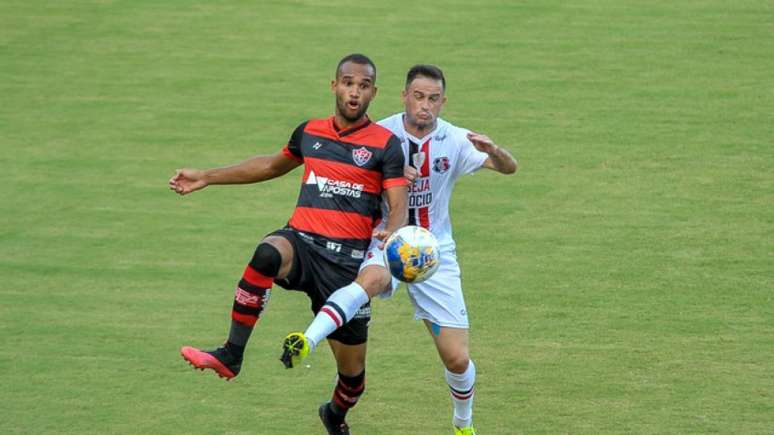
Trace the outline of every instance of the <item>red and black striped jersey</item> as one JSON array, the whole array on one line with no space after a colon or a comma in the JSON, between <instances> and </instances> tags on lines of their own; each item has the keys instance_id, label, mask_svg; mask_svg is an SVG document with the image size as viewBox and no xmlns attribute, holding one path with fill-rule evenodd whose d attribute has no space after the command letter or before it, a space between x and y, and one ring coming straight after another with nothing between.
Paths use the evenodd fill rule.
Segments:
<instances>
[{"instance_id":1,"label":"red and black striped jersey","mask_svg":"<svg viewBox=\"0 0 774 435\"><path fill-rule=\"evenodd\" d=\"M334 125L334 116L326 119L310 120L299 125L282 151L287 156L305 164L297 205L288 223L289 227L309 235L318 236L357 250L364 250L368 247L373 229L381 219L381 195L384 189L407 184L403 174L405 158L401 148L401 142L387 129L367 119L362 124L340 132Z\"/></svg>"}]
</instances>

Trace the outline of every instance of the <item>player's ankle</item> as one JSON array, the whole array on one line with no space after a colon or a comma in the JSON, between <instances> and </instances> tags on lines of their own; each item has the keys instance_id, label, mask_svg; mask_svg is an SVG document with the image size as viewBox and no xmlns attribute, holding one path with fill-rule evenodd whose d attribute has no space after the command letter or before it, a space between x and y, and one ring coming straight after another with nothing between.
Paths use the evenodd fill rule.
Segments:
<instances>
[{"instance_id":1,"label":"player's ankle","mask_svg":"<svg viewBox=\"0 0 774 435\"><path fill-rule=\"evenodd\" d=\"M313 340L308 337L306 337L309 348L309 353L312 353L316 349L317 343Z\"/></svg>"},{"instance_id":2,"label":"player's ankle","mask_svg":"<svg viewBox=\"0 0 774 435\"><path fill-rule=\"evenodd\" d=\"M345 419L348 409L344 409L340 407L333 402L328 402L327 405L329 412L330 410L331 420L336 424L341 424Z\"/></svg>"},{"instance_id":3,"label":"player's ankle","mask_svg":"<svg viewBox=\"0 0 774 435\"><path fill-rule=\"evenodd\" d=\"M233 343L228 340L224 346L231 355L237 359L241 360L244 354L245 346L240 346Z\"/></svg>"}]
</instances>

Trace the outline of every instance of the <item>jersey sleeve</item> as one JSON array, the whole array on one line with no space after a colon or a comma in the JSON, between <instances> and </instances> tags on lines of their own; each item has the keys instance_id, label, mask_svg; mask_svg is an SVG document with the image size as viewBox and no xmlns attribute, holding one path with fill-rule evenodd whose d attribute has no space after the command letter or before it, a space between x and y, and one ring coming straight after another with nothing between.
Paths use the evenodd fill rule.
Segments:
<instances>
[{"instance_id":1,"label":"jersey sleeve","mask_svg":"<svg viewBox=\"0 0 774 435\"><path fill-rule=\"evenodd\" d=\"M458 177L472 173L481 168L488 157L487 154L477 150L472 143L467 137L468 130L458 129L455 134L458 144L458 149L460 150L455 169L455 176Z\"/></svg>"},{"instance_id":2,"label":"jersey sleeve","mask_svg":"<svg viewBox=\"0 0 774 435\"><path fill-rule=\"evenodd\" d=\"M377 120L377 124L389 130L395 134L396 130L396 119L400 118L402 121L402 115L398 114L394 114L378 121Z\"/></svg>"},{"instance_id":3,"label":"jersey sleeve","mask_svg":"<svg viewBox=\"0 0 774 435\"><path fill-rule=\"evenodd\" d=\"M307 122L304 122L295 129L290 138L288 142L282 150L282 153L286 156L296 161L303 162L303 157L301 145L304 130L306 126Z\"/></svg>"},{"instance_id":4,"label":"jersey sleeve","mask_svg":"<svg viewBox=\"0 0 774 435\"><path fill-rule=\"evenodd\" d=\"M400 140L392 134L385 149L382 168L383 176L382 189L388 189L392 187L408 185L408 181L404 176L404 172L405 160Z\"/></svg>"}]
</instances>

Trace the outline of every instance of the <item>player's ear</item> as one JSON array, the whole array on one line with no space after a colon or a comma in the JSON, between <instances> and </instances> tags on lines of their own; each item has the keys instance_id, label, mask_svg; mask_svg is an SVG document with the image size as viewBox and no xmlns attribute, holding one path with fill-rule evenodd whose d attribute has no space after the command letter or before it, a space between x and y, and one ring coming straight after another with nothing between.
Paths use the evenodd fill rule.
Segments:
<instances>
[{"instance_id":1,"label":"player's ear","mask_svg":"<svg viewBox=\"0 0 774 435\"><path fill-rule=\"evenodd\" d=\"M407 89L404 88L401 92L401 102L405 105L408 94L408 93Z\"/></svg>"},{"instance_id":2,"label":"player's ear","mask_svg":"<svg viewBox=\"0 0 774 435\"><path fill-rule=\"evenodd\" d=\"M378 92L378 87L375 85L374 84L373 89L372 99L376 97Z\"/></svg>"},{"instance_id":3,"label":"player's ear","mask_svg":"<svg viewBox=\"0 0 774 435\"><path fill-rule=\"evenodd\" d=\"M337 81L338 80L334 79L331 82L331 91L335 93L335 92Z\"/></svg>"},{"instance_id":4,"label":"player's ear","mask_svg":"<svg viewBox=\"0 0 774 435\"><path fill-rule=\"evenodd\" d=\"M445 105L447 101L447 97L444 95L442 98L442 104L440 105Z\"/></svg>"}]
</instances>

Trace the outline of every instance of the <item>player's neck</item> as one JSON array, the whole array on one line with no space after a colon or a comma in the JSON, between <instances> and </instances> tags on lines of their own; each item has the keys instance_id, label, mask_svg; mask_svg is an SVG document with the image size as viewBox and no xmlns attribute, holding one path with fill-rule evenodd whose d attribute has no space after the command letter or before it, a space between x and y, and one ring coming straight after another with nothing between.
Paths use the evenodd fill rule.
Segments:
<instances>
[{"instance_id":1,"label":"player's neck","mask_svg":"<svg viewBox=\"0 0 774 435\"><path fill-rule=\"evenodd\" d=\"M333 127L335 128L337 132L340 132L353 129L362 125L366 123L370 119L365 114L356 121L351 121L347 119L337 112L334 117Z\"/></svg>"},{"instance_id":2,"label":"player's neck","mask_svg":"<svg viewBox=\"0 0 774 435\"><path fill-rule=\"evenodd\" d=\"M404 115L403 122L405 131L409 134L418 139L424 138L425 137L436 129L437 125L437 120L433 124L423 128L412 124L407 121Z\"/></svg>"}]
</instances>

